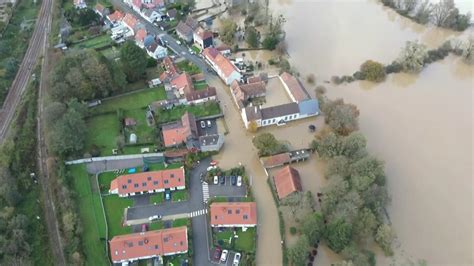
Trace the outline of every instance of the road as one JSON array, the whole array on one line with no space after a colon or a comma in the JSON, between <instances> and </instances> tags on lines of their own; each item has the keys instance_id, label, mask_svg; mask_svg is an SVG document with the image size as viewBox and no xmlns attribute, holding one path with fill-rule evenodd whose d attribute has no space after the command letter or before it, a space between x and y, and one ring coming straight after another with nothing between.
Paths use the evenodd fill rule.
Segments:
<instances>
[{"instance_id":1,"label":"road","mask_svg":"<svg viewBox=\"0 0 474 266\"><path fill-rule=\"evenodd\" d=\"M30 42L22 62L15 78L10 88L0 111L0 144L4 142L10 127L10 125L15 115L15 112L20 102L22 94L24 92L40 54L44 52L45 43L50 29L52 9L53 5L52 4L53 0L44 0L38 14L36 25L31 37Z\"/></svg>"}]
</instances>

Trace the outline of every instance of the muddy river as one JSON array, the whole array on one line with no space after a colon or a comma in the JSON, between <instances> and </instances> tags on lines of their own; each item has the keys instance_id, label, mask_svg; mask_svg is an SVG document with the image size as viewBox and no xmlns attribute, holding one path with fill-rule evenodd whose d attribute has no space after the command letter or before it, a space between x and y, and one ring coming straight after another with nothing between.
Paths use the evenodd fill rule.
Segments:
<instances>
[{"instance_id":1,"label":"muddy river","mask_svg":"<svg viewBox=\"0 0 474 266\"><path fill-rule=\"evenodd\" d=\"M391 263L398 265L423 259L430 265L473 265L472 181L473 119L473 87L474 67L466 65L456 57L449 57L442 61L431 65L418 75L399 74L390 76L384 83L375 85L365 82L355 82L349 85L327 85L329 97L340 97L357 105L361 111L360 129L367 137L370 151L385 160L392 203L389 209L390 218L397 233L397 255L391 259L378 258L379 263L385 265ZM288 20L285 27L291 64L299 70L303 78L311 72L316 75L319 85L333 75L352 74L367 58L389 64L396 57L407 40L418 40L430 47L437 47L447 39L457 37L464 38L474 34L472 29L461 35L452 31L418 25L373 1L271 1L272 11L284 14ZM317 190L322 181L319 173L308 164L300 166L303 170L303 185L305 189ZM306 133L273 129L275 134L296 144L304 145L307 138ZM323 258L327 262L333 258Z\"/></svg>"}]
</instances>

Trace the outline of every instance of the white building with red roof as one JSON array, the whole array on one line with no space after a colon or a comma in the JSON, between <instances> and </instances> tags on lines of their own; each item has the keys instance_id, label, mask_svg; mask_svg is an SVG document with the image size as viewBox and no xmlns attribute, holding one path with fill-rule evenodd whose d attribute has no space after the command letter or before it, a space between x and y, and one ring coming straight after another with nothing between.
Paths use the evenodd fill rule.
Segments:
<instances>
[{"instance_id":1,"label":"white building with red roof","mask_svg":"<svg viewBox=\"0 0 474 266\"><path fill-rule=\"evenodd\" d=\"M114 27L119 25L122 20L124 16L124 14L118 10L117 9L114 13L107 15L107 18Z\"/></svg>"},{"instance_id":2,"label":"white building with red roof","mask_svg":"<svg viewBox=\"0 0 474 266\"><path fill-rule=\"evenodd\" d=\"M111 181L109 192L111 194L117 194L121 197L126 197L141 194L162 192L166 189L173 190L181 190L185 189L185 172L183 167L175 169L170 169L137 173L119 176Z\"/></svg>"},{"instance_id":3,"label":"white building with red roof","mask_svg":"<svg viewBox=\"0 0 474 266\"><path fill-rule=\"evenodd\" d=\"M257 224L257 207L256 202L215 202L210 205L210 222L212 227L255 227Z\"/></svg>"},{"instance_id":4,"label":"white building with red roof","mask_svg":"<svg viewBox=\"0 0 474 266\"><path fill-rule=\"evenodd\" d=\"M145 38L147 35L147 31L143 28L139 29L138 29L135 34L135 41L137 45L141 48L144 48L144 42Z\"/></svg>"},{"instance_id":5,"label":"white building with red roof","mask_svg":"<svg viewBox=\"0 0 474 266\"><path fill-rule=\"evenodd\" d=\"M229 85L235 80L240 81L242 77L238 69L229 59L224 56L216 49L212 47L207 47L202 53L204 57L211 66L217 73L222 80L227 84L225 85Z\"/></svg>"},{"instance_id":6,"label":"white building with red roof","mask_svg":"<svg viewBox=\"0 0 474 266\"><path fill-rule=\"evenodd\" d=\"M73 0L73 3L75 8L80 9L87 8L87 4L86 4L85 0Z\"/></svg>"},{"instance_id":7,"label":"white building with red roof","mask_svg":"<svg viewBox=\"0 0 474 266\"><path fill-rule=\"evenodd\" d=\"M139 260L153 258L161 256L171 256L171 255L187 253L188 249L188 243L187 226L172 228L116 236L109 241L110 256L113 263L127 263Z\"/></svg>"},{"instance_id":8,"label":"white building with red roof","mask_svg":"<svg viewBox=\"0 0 474 266\"><path fill-rule=\"evenodd\" d=\"M132 33L132 35L135 35L135 31L137 30L139 25L140 25L138 19L133 15L129 13L127 13L124 17L122 21L123 25L127 27Z\"/></svg>"}]
</instances>

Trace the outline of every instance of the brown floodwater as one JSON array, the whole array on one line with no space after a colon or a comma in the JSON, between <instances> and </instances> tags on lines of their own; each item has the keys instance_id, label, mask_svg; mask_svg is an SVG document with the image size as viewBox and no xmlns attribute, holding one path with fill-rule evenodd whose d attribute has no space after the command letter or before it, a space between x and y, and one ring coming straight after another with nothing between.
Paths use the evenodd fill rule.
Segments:
<instances>
[{"instance_id":1,"label":"brown floodwater","mask_svg":"<svg viewBox=\"0 0 474 266\"><path fill-rule=\"evenodd\" d=\"M367 137L370 151L385 161L392 203L389 208L389 216L397 233L396 256L387 260L379 252L377 257L379 264L405 264L423 259L430 265L473 265L472 179L473 121L473 109L474 67L466 65L458 57L450 56L444 60L430 65L419 75L398 74L392 75L383 83L354 82L348 85L327 85L329 98L341 97L357 105L360 110L360 129ZM367 58L387 63L395 59L407 40L418 40L431 48L438 46L448 39L457 37L464 39L473 33L472 29L461 34L448 30L418 25L373 1L272 1L272 10L284 14L287 19L285 27L291 64L304 76L315 73L319 85L333 75L352 74ZM303 188L316 192L324 181L317 161L313 160L296 167L302 169ZM306 131L296 131L276 128L269 131L295 145L302 145L308 140ZM337 260L337 256L324 252L317 265L323 265Z\"/></svg>"}]
</instances>

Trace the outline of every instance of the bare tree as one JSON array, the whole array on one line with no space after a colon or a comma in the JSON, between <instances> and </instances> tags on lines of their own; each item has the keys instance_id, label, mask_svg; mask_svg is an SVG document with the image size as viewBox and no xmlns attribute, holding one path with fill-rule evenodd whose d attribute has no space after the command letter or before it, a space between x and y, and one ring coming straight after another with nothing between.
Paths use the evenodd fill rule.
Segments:
<instances>
[{"instance_id":1,"label":"bare tree","mask_svg":"<svg viewBox=\"0 0 474 266\"><path fill-rule=\"evenodd\" d=\"M430 0L426 0L420 4L415 14L415 16L414 18L418 23L425 24L429 22L431 18L433 11L433 5L428 1Z\"/></svg>"},{"instance_id":2,"label":"bare tree","mask_svg":"<svg viewBox=\"0 0 474 266\"><path fill-rule=\"evenodd\" d=\"M434 5L433 14L434 23L438 26L449 26L451 23L451 18L456 9L453 0L440 0L440 2Z\"/></svg>"}]
</instances>

